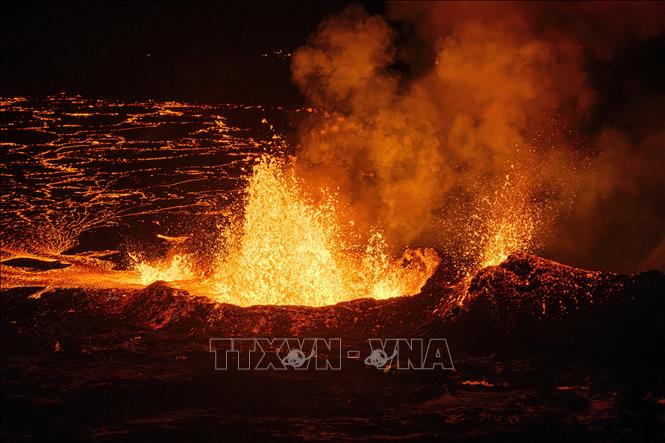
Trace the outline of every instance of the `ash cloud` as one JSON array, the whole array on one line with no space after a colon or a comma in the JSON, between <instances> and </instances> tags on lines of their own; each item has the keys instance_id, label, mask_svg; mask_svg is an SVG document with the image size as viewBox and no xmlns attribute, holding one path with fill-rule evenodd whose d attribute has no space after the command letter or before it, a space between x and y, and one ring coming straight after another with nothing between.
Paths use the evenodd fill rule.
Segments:
<instances>
[{"instance_id":1,"label":"ash cloud","mask_svg":"<svg viewBox=\"0 0 665 443\"><path fill-rule=\"evenodd\" d=\"M406 3L388 4L386 16L371 16L355 5L326 21L292 57L292 78L316 111L299 128L298 172L314 190L322 186L335 190L362 229L380 225L396 249L409 245L435 246L453 258L475 241L472 233L491 232L495 219L538 217L537 242L545 255L579 266L632 272L650 267L665 268L665 184L664 131L662 127L663 83L640 88L642 77L632 78L639 87L613 107L608 105L615 91L602 84L603 70L611 68L632 46L662 41L665 7L656 3Z\"/></svg>"}]
</instances>

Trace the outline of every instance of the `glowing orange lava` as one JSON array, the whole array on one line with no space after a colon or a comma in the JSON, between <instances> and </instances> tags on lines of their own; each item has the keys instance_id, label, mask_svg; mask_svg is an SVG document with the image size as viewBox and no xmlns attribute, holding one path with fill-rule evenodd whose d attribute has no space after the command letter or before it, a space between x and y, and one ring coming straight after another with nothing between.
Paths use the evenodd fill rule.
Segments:
<instances>
[{"instance_id":1,"label":"glowing orange lava","mask_svg":"<svg viewBox=\"0 0 665 443\"><path fill-rule=\"evenodd\" d=\"M246 191L246 198L243 216L222 230L220 237L220 250L212 274L198 283L206 294L220 301L242 305L269 304L292 304L318 306L364 297L381 299L417 293L439 264L438 255L432 249L406 250L399 259L388 256L386 243L379 231L374 232L367 244L350 241L336 218L334 199L330 195L324 203L314 204L304 197L300 184L291 171L280 161L263 158L255 166ZM192 281L198 277L186 255L175 254L171 259L158 264L137 263L136 268L144 285L156 280L177 281Z\"/></svg>"},{"instance_id":2,"label":"glowing orange lava","mask_svg":"<svg viewBox=\"0 0 665 443\"><path fill-rule=\"evenodd\" d=\"M466 272L457 286L456 296L452 300L454 305L460 306L466 303L469 296L468 288L474 275L482 268L499 265L507 259L510 254L517 252L530 252L534 247L536 243L535 237L538 230L542 228L542 215L538 210L537 205L531 204L525 196L527 188L523 180L517 180L506 174L503 184L493 189L489 189L476 203L475 210L471 218L463 229L464 244L461 249L463 254L468 261Z\"/></svg>"}]
</instances>

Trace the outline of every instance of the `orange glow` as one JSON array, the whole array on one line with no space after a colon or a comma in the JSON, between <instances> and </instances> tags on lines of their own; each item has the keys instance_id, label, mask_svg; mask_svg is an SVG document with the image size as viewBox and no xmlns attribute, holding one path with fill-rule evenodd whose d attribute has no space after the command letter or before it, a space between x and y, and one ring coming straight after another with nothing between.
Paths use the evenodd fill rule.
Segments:
<instances>
[{"instance_id":1,"label":"orange glow","mask_svg":"<svg viewBox=\"0 0 665 443\"><path fill-rule=\"evenodd\" d=\"M4 263L0 264L0 287L5 288L28 286L44 287L32 297L39 297L42 293L57 288L72 288L119 289L123 288L134 289L143 287L138 273L134 271L122 271L113 269L112 264L100 258L110 251L102 251L86 255L66 255L44 253L38 254L31 254L9 249L3 249L4 253L12 259L29 259L44 263L60 263L67 267L39 272L20 267L9 266Z\"/></svg>"},{"instance_id":2,"label":"orange glow","mask_svg":"<svg viewBox=\"0 0 665 443\"><path fill-rule=\"evenodd\" d=\"M491 266L496 266L503 262L512 252L528 250L532 239L533 227L533 220L529 218L518 218L520 214L510 214L516 218L507 217L500 221L493 227L493 231L488 235L486 244L482 255L480 259L480 268Z\"/></svg>"},{"instance_id":3,"label":"orange glow","mask_svg":"<svg viewBox=\"0 0 665 443\"><path fill-rule=\"evenodd\" d=\"M386 242L378 231L373 233L369 242L365 245L350 241L336 218L334 197L328 196L322 204L313 204L304 197L298 180L281 161L263 158L255 166L247 188L244 215L220 232L220 250L212 275L200 282L206 293L217 300L240 305L271 304L292 304L318 306L364 297L380 299L417 293L439 264L438 255L432 249L406 250L400 258L388 256ZM194 279L195 274L187 256L176 254L170 260L157 264L149 264L139 261L136 266L141 282L146 284L156 280L176 281Z\"/></svg>"},{"instance_id":4,"label":"orange glow","mask_svg":"<svg viewBox=\"0 0 665 443\"><path fill-rule=\"evenodd\" d=\"M506 181L502 190L495 193L493 200L487 202L488 208L484 211L488 220L484 223L485 229L481 239L481 251L479 255L479 267L496 266L503 262L511 253L528 251L532 249L534 234L538 224L538 218L534 212L536 208L528 206L523 196L518 192L510 192L510 185L509 177L506 177Z\"/></svg>"},{"instance_id":5,"label":"orange glow","mask_svg":"<svg viewBox=\"0 0 665 443\"><path fill-rule=\"evenodd\" d=\"M140 282L143 284L149 284L156 281L173 281L190 280L196 277L190 260L190 256L185 254L176 254L169 260L162 262L150 264L142 260L136 256L130 253L130 257L135 263L135 268L140 276Z\"/></svg>"}]
</instances>

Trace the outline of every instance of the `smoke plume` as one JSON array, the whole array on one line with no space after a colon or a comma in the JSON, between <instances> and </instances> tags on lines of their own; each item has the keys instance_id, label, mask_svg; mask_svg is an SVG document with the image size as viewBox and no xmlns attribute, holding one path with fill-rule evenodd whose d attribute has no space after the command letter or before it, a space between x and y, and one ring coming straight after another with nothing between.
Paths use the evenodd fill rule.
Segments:
<instances>
[{"instance_id":1,"label":"smoke plume","mask_svg":"<svg viewBox=\"0 0 665 443\"><path fill-rule=\"evenodd\" d=\"M422 244L436 247L450 257L465 257L464 263L480 262L480 249L508 225L516 235L529 229L527 243L540 245L544 254L576 265L630 272L653 266L665 268L665 194L664 169L663 90L644 88L619 103L630 107L612 106L607 86L599 85L597 71L613 66L614 60L632 47L662 41L665 7L652 3L504 3L409 2L388 4L386 16L371 16L355 5L326 20L292 58L292 78L316 111L299 128L298 172L313 189L335 189L361 230L379 225L395 249Z\"/></svg>"}]
</instances>

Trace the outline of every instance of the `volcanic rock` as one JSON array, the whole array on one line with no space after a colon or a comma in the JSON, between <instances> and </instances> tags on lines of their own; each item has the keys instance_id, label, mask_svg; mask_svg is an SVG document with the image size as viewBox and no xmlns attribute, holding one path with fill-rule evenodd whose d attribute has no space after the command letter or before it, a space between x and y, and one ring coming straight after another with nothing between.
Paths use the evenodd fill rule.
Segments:
<instances>
[{"instance_id":1,"label":"volcanic rock","mask_svg":"<svg viewBox=\"0 0 665 443\"><path fill-rule=\"evenodd\" d=\"M613 273L581 270L528 254L513 254L498 266L481 269L469 283L455 289L465 291L463 305L452 309L449 300L442 300L439 310L445 313L442 319L450 333L477 349L490 349L514 352L531 352L537 348L564 353L570 358L574 355L597 355L601 352L615 356L619 345L624 356L639 349L643 353L655 352L663 359L665 325L660 319L665 318L665 274L655 270L636 275L622 275Z\"/></svg>"},{"instance_id":2,"label":"volcanic rock","mask_svg":"<svg viewBox=\"0 0 665 443\"><path fill-rule=\"evenodd\" d=\"M2 289L2 374L3 440L134 441L232 438L239 439L344 440L361 435L385 439L512 440L517 436L528 440L546 425L554 440L605 439L609 428L616 440L629 435L646 441L661 433L665 394L665 339L664 322L665 276L656 270L633 276L580 270L526 254L514 254L498 266L480 270L471 280L449 288L435 274L418 295L384 300L361 299L324 307L282 306L234 306L191 295L160 281L140 290L118 290L19 288ZM214 370L208 341L214 337L340 337L344 349L358 349L369 338L414 337L447 339L456 371L426 371L376 370L350 361L340 372L280 371L226 373ZM44 290L39 299L30 296Z\"/></svg>"}]
</instances>

